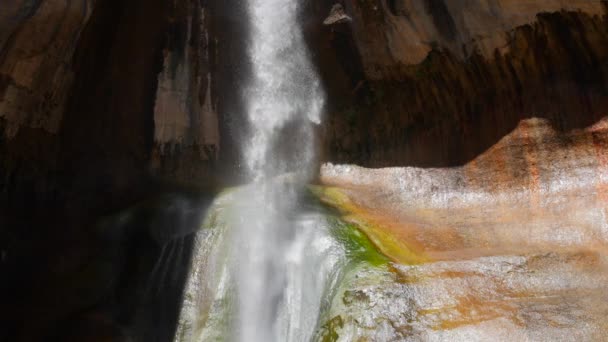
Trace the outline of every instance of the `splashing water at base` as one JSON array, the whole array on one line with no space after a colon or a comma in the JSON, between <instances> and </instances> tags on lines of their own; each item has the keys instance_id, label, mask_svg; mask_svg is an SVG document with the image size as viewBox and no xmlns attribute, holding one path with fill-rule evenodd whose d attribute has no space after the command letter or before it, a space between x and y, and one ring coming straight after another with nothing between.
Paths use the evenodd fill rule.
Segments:
<instances>
[{"instance_id":1,"label":"splashing water at base","mask_svg":"<svg viewBox=\"0 0 608 342\"><path fill-rule=\"evenodd\" d=\"M272 207L268 205L279 198L274 198L265 203L268 207L261 209L258 203L241 203L239 209L239 222L235 224L237 253L234 257L238 271L236 276L238 293L238 341L309 341L315 331L322 301L335 278L333 274L339 271L337 265L343 258L339 245L331 237L323 217L317 213L304 213L300 210L286 210L280 206ZM274 210L280 208L270 216L268 211L262 216L260 210Z\"/></svg>"},{"instance_id":2,"label":"splashing water at base","mask_svg":"<svg viewBox=\"0 0 608 342\"><path fill-rule=\"evenodd\" d=\"M312 125L319 122L323 99L317 78L311 67L298 20L298 0L249 0L248 7L251 20L252 33L249 52L253 69L253 77L246 92L246 99L251 135L243 147L244 153L243 159L254 182L253 190L243 199L246 203L239 212L233 238L238 300L238 341L272 341L305 340L311 336L315 327L320 299L313 269L308 264L313 257L302 252L321 242L314 239L314 233L301 231L306 226L294 225L290 219L298 209L297 198L303 183L312 171L314 155L313 132ZM293 177L278 181L269 179L285 173L292 173Z\"/></svg>"},{"instance_id":3,"label":"splashing water at base","mask_svg":"<svg viewBox=\"0 0 608 342\"><path fill-rule=\"evenodd\" d=\"M265 246L276 248L259 253L266 256L273 250L274 263L266 264L269 260L253 255L253 244L248 246L239 238L246 238L239 229L245 219L259 210L260 204L254 200L259 187L254 184L220 196L209 211L203 229L197 233L193 265L186 288L180 322L175 342L210 341L233 341L237 340L258 341L264 339L268 341L309 341L314 339L326 317L321 317L329 308L333 295L345 271L361 250L370 250L371 243L360 242L361 236L353 227L341 223L316 206L306 205L282 217L284 226L293 234L284 246ZM249 235L256 245L261 243L258 237ZM257 227L250 233L265 233ZM241 282L246 277L251 277L251 283ZM242 310L245 305L250 305L251 311ZM269 275L270 270L283 272Z\"/></svg>"},{"instance_id":4,"label":"splashing water at base","mask_svg":"<svg viewBox=\"0 0 608 342\"><path fill-rule=\"evenodd\" d=\"M202 328L196 325L182 326L177 340L227 340L252 342L285 341L306 341L312 338L316 330L323 300L332 283L336 281L340 262L345 256L336 240L331 238L323 218L318 215L304 215L298 199L315 166L314 157L314 125L320 123L320 113L324 100L318 79L312 68L298 21L298 0L247 0L251 29L249 52L252 68L252 77L244 91L250 135L242 143L243 161L252 184L235 192L231 201L230 212L223 225L225 232L212 234L198 245L205 251L199 251L187 293L194 294L195 299L186 297L186 312L193 312L191 318L185 317L186 321L206 320ZM198 282L191 280L202 279L196 272L201 267L206 267L207 279Z\"/></svg>"}]
</instances>

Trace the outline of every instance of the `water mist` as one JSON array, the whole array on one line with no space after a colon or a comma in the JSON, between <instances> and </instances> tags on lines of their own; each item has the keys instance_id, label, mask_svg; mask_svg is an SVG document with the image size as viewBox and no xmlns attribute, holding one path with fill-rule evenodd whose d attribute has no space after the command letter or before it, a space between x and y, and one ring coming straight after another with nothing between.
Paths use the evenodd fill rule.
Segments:
<instances>
[{"instance_id":1,"label":"water mist","mask_svg":"<svg viewBox=\"0 0 608 342\"><path fill-rule=\"evenodd\" d=\"M292 217L298 209L298 195L314 166L314 147L313 124L319 124L323 97L317 77L310 64L306 47L297 19L299 2L291 0L249 0L248 5L252 31L249 52L252 68L252 78L245 92L248 118L251 134L243 146L243 161L254 184L245 200L249 209L238 211L240 219L235 228L236 274L238 305L238 341L266 341L307 340L314 331L323 286L315 285L316 265L319 261L306 253L318 239L316 229L306 220L293 221Z\"/></svg>"}]
</instances>

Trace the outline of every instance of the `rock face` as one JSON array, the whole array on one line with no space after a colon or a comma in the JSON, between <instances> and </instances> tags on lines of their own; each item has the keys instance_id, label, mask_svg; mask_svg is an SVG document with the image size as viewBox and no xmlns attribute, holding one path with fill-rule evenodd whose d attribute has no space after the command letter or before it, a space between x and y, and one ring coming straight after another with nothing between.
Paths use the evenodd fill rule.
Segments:
<instances>
[{"instance_id":1,"label":"rock face","mask_svg":"<svg viewBox=\"0 0 608 342\"><path fill-rule=\"evenodd\" d=\"M2 314L0 340L21 341L57 339L65 341L64 334L77 325L99 327L117 340L138 334L126 330L137 313L138 287L158 256L158 246L143 233L123 233L124 239L105 241L94 228L98 219L168 190L175 190L173 183L193 183L204 186L216 185L213 175L235 160L234 139L240 132L229 132L240 104L236 94L238 78L248 70L240 55L246 38L237 3L232 1L162 0L147 1L97 0L7 0L0 3L0 242L2 283L0 291L6 308ZM171 334L171 305L177 305L181 284L176 280L175 286L152 312L164 312L156 339L162 339ZM73 340L88 340L86 332L74 332ZM188 246L182 254L178 260L187 264ZM102 306L112 301L117 301L118 308Z\"/></svg>"},{"instance_id":2,"label":"rock face","mask_svg":"<svg viewBox=\"0 0 608 342\"><path fill-rule=\"evenodd\" d=\"M120 324L96 311L75 318L69 315L97 305L103 297L130 298L129 291L116 296L117 285L134 280L117 271L137 269L139 259L122 256L105 260L105 250L123 250L98 238L91 227L99 216L117 211L166 189L166 182L187 182L215 186L219 178L231 178L239 154L235 142L246 128L241 119L240 80L249 73L244 53L248 37L242 1L152 0L1 0L0 9L0 264L3 270L15 271L1 289L7 304L0 331L13 341L45 339L55 333L54 328L81 322L82 326L101 327L117 339L127 337ZM608 109L608 6L605 0L557 0L341 0L336 8L336 0L307 1L301 20L330 99L325 124L321 127L323 160L375 166L401 165L446 166L484 164L460 169L461 176L474 175L483 187L496 182L485 176L495 160L474 159L514 129L522 119L537 117L550 119L557 133L579 130L598 122ZM581 163L587 159L570 148L603 137L591 130L582 135L559 135L552 147ZM515 168L511 178L497 171L503 183L515 187L539 186L529 180L544 174L537 167ZM38 284L51 284L27 303L20 300L39 290ZM466 188L454 183L452 191L466 191L477 185L472 181ZM155 246L144 240L142 249L154 254ZM39 329L13 323L26 321L25 316ZM92 284L99 286L89 293L77 291ZM111 242L138 247L129 239ZM323 25L333 6L335 17ZM525 143L507 148L525 150ZM568 157L558 164L567 168Z\"/></svg>"},{"instance_id":3,"label":"rock face","mask_svg":"<svg viewBox=\"0 0 608 342\"><path fill-rule=\"evenodd\" d=\"M331 9L329 14L328 16L323 22L324 25L331 25L340 24L348 22L353 20L347 15L346 15L345 11L342 5L340 4L335 4Z\"/></svg>"},{"instance_id":4,"label":"rock face","mask_svg":"<svg viewBox=\"0 0 608 342\"><path fill-rule=\"evenodd\" d=\"M237 112L238 100L233 97L237 76L245 74L232 66L240 57L246 37L237 17L238 6L226 2L221 4L184 0L157 3L125 3L113 0L87 1L14 1L2 3L0 47L0 174L0 192L9 200L18 193L24 196L28 193L54 201L59 197L82 197L82 192L94 193L98 191L87 179L103 179L104 191L118 194L143 178L159 177L166 180L209 182L211 172L221 160L234 160L232 137L226 122L230 121L230 114L219 116L219 112Z\"/></svg>"},{"instance_id":5,"label":"rock face","mask_svg":"<svg viewBox=\"0 0 608 342\"><path fill-rule=\"evenodd\" d=\"M486 152L462 167L433 169L411 168L368 169L347 165L322 167L321 179L325 185L333 187L329 201L345 212L347 219L364 226L364 230L377 247L393 260L394 268L368 282L352 279L344 298L344 308L335 311L344 326L340 333L347 341L359 338L410 340L552 340L571 335L583 340L600 340L608 329L606 297L608 234L606 187L608 179L608 125L605 120L586 128L565 134L557 132L546 120L531 119L522 122L515 130ZM359 279L371 279L362 274Z\"/></svg>"},{"instance_id":6,"label":"rock face","mask_svg":"<svg viewBox=\"0 0 608 342\"><path fill-rule=\"evenodd\" d=\"M608 24L605 1L491 1L370 0L342 2L352 22L328 26L313 26L313 19L306 21L308 37L327 90L330 102L324 132L326 161L351 162L372 166L410 165L425 166L446 166L461 165L477 156L513 129L521 119L537 116L550 119L564 131L589 125L605 115L608 102L606 79L608 56ZM325 18L334 1L317 0L307 7L310 18Z\"/></svg>"},{"instance_id":7,"label":"rock face","mask_svg":"<svg viewBox=\"0 0 608 342\"><path fill-rule=\"evenodd\" d=\"M244 53L248 36L245 30L247 25L241 18L246 15L241 4L230 2L220 3L191 1L176 9L176 17L170 20L168 44L163 52L163 68L159 75L154 107L154 145L151 161L151 168L157 174L166 178L195 183L209 183L209 179L221 168L223 173L230 173L238 157L236 140L244 127L240 122L241 107L239 88L240 81L247 75L248 67ZM220 167L220 163L229 167Z\"/></svg>"},{"instance_id":8,"label":"rock face","mask_svg":"<svg viewBox=\"0 0 608 342\"><path fill-rule=\"evenodd\" d=\"M0 46L3 52L0 64L0 73L2 77L0 115L5 124L3 135L9 139L14 138L20 127L39 128L54 135L58 132L69 90L73 82L74 72L69 65L76 48L79 37L92 12L92 1L67 2L63 1L10 1L8 11L4 12L2 31L0 38Z\"/></svg>"},{"instance_id":9,"label":"rock face","mask_svg":"<svg viewBox=\"0 0 608 342\"><path fill-rule=\"evenodd\" d=\"M14 0L3 3L0 20L0 152L0 188L4 201L12 206L58 207L57 203L74 203L94 209L107 202L126 203L152 178L206 182L224 165L234 166L238 153L233 142L239 134L238 79L248 72L242 56L247 37L239 3L177 0L155 4L124 3L113 0L83 1L38 1ZM605 1L491 1L387 0L341 1L318 0L307 3L303 19L314 57L324 79L330 100L326 124L322 127L324 160L372 165L407 165L434 166L462 164L478 155L515 127L520 119L532 116L550 117L563 130L583 127L603 117L608 100L605 81L608 39ZM329 12L342 18L322 25Z\"/></svg>"},{"instance_id":10,"label":"rock face","mask_svg":"<svg viewBox=\"0 0 608 342\"><path fill-rule=\"evenodd\" d=\"M348 11L353 14L352 31L367 77L374 80L395 79L402 66L421 64L432 50L445 49L462 60L476 53L488 58L493 58L496 50L503 54L512 51L511 36L516 28L536 22L538 14L565 11L579 11L592 15L603 15L603 5L601 1L576 0L571 1L553 0L536 1L518 0L482 0L464 1L428 0L398 0L376 1L345 1Z\"/></svg>"}]
</instances>

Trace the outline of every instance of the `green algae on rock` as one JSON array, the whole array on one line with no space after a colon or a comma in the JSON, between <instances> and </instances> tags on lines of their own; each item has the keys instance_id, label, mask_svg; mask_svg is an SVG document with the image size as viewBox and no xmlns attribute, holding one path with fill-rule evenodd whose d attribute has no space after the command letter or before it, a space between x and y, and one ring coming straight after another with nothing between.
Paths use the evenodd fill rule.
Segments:
<instances>
[{"instance_id":1,"label":"green algae on rock","mask_svg":"<svg viewBox=\"0 0 608 342\"><path fill-rule=\"evenodd\" d=\"M327 219L331 226L331 234L337 241L341 243L345 250L347 256L351 262L366 262L374 266L380 266L388 263L389 259L378 251L375 246L364 233L362 233L356 225L344 221L337 217L328 216Z\"/></svg>"},{"instance_id":2,"label":"green algae on rock","mask_svg":"<svg viewBox=\"0 0 608 342\"><path fill-rule=\"evenodd\" d=\"M219 195L208 212L202 229L198 232L195 241L195 250L190 275L186 287L178 332L175 341L222 340L228 339L236 333L235 323L238 297L234 288L234 278L238 268L240 255L233 242L235 225L250 210L255 210L255 203L248 203L252 197L247 195L249 191L256 191L254 186L246 186L232 189ZM302 235L290 249L287 262L295 262L291 267L304 267L295 260L304 260L314 266L303 270L319 286L317 295L306 299L316 303L318 318L313 324L311 332L312 336L325 336L320 331L325 331L326 313L331 311L339 288L343 288L343 278L361 267L380 268L386 269L389 261L357 226L343 220L333 212L322 206L316 198L304 194L304 206L290 215L287 224L298 225L297 234ZM305 284L292 284L293 288L288 298L296 298L303 294L296 288ZM294 253L304 253L296 257Z\"/></svg>"},{"instance_id":3,"label":"green algae on rock","mask_svg":"<svg viewBox=\"0 0 608 342\"><path fill-rule=\"evenodd\" d=\"M333 208L338 210L341 214L341 219L365 234L371 243L383 254L393 261L405 264L417 264L425 262L429 259L410 241L400 238L387 229L391 223L359 206L349 197L348 190L335 187L310 186L311 192L318 197L320 201Z\"/></svg>"},{"instance_id":4,"label":"green algae on rock","mask_svg":"<svg viewBox=\"0 0 608 342\"><path fill-rule=\"evenodd\" d=\"M521 122L516 130L467 165L457 168L399 168L367 169L351 165L323 165L319 180L331 191L316 190L347 216L353 212L364 219L382 220L384 232L419 247L428 258L426 262L417 264L392 263L385 267L369 268L347 273L335 295L326 321L340 322L324 324L328 340L471 341L487 341L602 340L608 330L606 287L608 276L606 206L607 157L606 140L608 121L602 120L587 128L564 133L555 130L545 119L529 119Z\"/></svg>"}]
</instances>

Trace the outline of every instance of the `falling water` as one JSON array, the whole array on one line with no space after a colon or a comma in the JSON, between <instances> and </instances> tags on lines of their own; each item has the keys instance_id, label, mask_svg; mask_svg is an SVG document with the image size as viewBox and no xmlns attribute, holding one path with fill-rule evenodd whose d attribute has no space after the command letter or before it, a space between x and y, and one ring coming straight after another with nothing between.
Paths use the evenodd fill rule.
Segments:
<instances>
[{"instance_id":1,"label":"falling water","mask_svg":"<svg viewBox=\"0 0 608 342\"><path fill-rule=\"evenodd\" d=\"M221 196L209 213L203 230L198 233L192 270L188 282L176 341L198 341L221 340L256 342L281 341L311 341L318 329L323 307L329 304L329 292L335 287L347 258L344 247L332 234L332 225L321 211L308 209L300 199L315 168L314 126L320 123L320 114L324 100L319 81L311 65L302 33L298 24L298 0L248 0L251 33L249 51L252 73L244 92L250 133L242 142L243 162L250 185Z\"/></svg>"},{"instance_id":2,"label":"falling water","mask_svg":"<svg viewBox=\"0 0 608 342\"><path fill-rule=\"evenodd\" d=\"M318 80L308 59L308 54L298 22L298 0L248 0L252 32L249 53L253 70L252 79L246 91L247 112L251 133L243 148L244 161L254 186L245 200L249 209L238 212L241 221L236 224L234 240L235 251L238 306L238 326L236 339L242 341L268 341L307 340L314 332L322 289L315 281L315 270L308 266L321 266L313 261L314 257L306 254L307 249L315 250L313 244L322 244L322 237L315 237L314 226L306 221L295 224L293 218L298 208L297 198L304 182L311 173L314 162L313 125L319 123L323 99Z\"/></svg>"},{"instance_id":3,"label":"falling water","mask_svg":"<svg viewBox=\"0 0 608 342\"><path fill-rule=\"evenodd\" d=\"M298 0L248 0L252 29L251 44L249 52L253 68L253 77L247 92L248 117L252 133L245 146L244 159L252 178L259 181L269 176L292 171L310 171L313 154L312 132L310 123L318 124L320 120L320 110L323 103L323 97L318 80L310 64L305 43L297 21L298 7Z\"/></svg>"}]
</instances>

